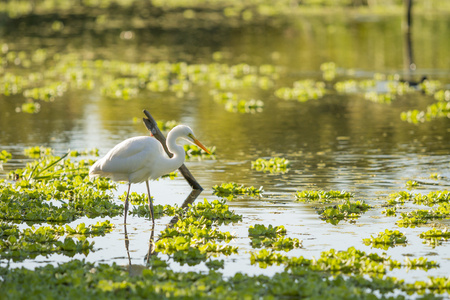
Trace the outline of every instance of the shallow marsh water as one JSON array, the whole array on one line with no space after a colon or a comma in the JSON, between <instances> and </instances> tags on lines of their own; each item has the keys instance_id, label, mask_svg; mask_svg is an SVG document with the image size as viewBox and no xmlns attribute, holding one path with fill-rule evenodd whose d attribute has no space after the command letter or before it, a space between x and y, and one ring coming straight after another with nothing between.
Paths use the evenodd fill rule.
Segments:
<instances>
[{"instance_id":1,"label":"shallow marsh water","mask_svg":"<svg viewBox=\"0 0 450 300\"><path fill-rule=\"evenodd\" d=\"M362 240L387 228L394 229L398 217L387 217L380 212L389 194L405 190L407 180L430 182L414 190L423 194L436 190L448 189L450 184L450 118L441 118L419 124L411 124L400 119L401 112L413 109L423 109L434 101L431 97L417 93L401 95L390 104L376 103L364 99L361 95L330 93L320 99L303 102L282 100L274 96L274 89L302 79L321 80L320 64L333 60L340 69L336 80L350 78L370 78L376 73L408 75L404 73L403 36L400 28L401 19L396 17L358 18L343 22L342 17L321 19L309 17L281 29L228 29L218 33L211 30L188 30L176 32L133 30L133 40L120 39L122 30L111 30L99 36L84 28L65 26L71 32L66 35L50 32L21 31L17 37L5 26L0 42L15 51L32 51L38 48L47 48L49 53L76 53L89 60L102 59L121 60L129 62L162 61L196 63L211 63L215 54L223 57L220 61L231 65L245 63L254 66L269 64L282 68L282 74L272 89L243 88L238 91L243 98L263 100L264 106L261 112L243 113L226 111L221 103L213 102L209 87L197 86L178 98L171 92L153 93L146 91L127 101L105 97L97 87L91 90L70 89L52 102L41 102L40 112L33 114L17 113L16 108L26 100L19 96L0 97L0 149L13 153L14 158L3 165L5 172L24 164L23 148L38 145L54 148L58 155L70 148L83 150L98 147L101 156L118 142L132 136L148 134L143 124L132 120L143 117L142 110L147 109L158 120L174 120L191 126L204 145L216 147L215 159L186 161L186 165L205 189L198 199L218 199L212 193L212 186L231 181L246 185L263 186L265 192L262 198L239 197L227 204L244 218L242 222L221 226L222 230L235 232L237 236L230 244L239 247L239 254L219 258L225 260L224 275L240 272L272 275L284 266L273 266L265 269L250 265L251 246L247 227L256 224L285 225L288 237L303 239L303 247L286 253L291 256L319 257L321 252L329 249L344 250L351 246L367 252L386 253L394 259L403 261L404 257L426 257L439 263L440 268L427 271L392 270L386 274L410 280L424 280L428 275L447 276L450 267L449 242L435 248L423 244L418 235L429 227L401 228L408 238L407 246L379 250L364 245ZM424 75L439 80L449 89L450 77L450 22L446 17L424 18L417 19L413 38L417 69L413 75L416 80ZM300 190L345 190L354 193L354 200L363 200L374 207L352 223L346 220L334 225L321 220L315 209L318 204L296 202L294 193ZM120 215L110 220L116 225L115 232L95 239L97 249L85 258L89 261L117 262L123 266L129 263L124 240L123 219ZM150 223L147 219L129 216L127 229L130 240L131 264L142 265L149 246ZM181 204L191 190L180 175L173 180L163 179L150 184L156 204ZM287 173L272 174L251 170L251 161L261 157L268 157L281 156L292 162ZM51 255L11 265L33 267L72 259L61 255ZM176 270L208 270L204 264L192 267L171 263L170 267ZM155 234L164 229L170 218L156 220ZM95 223L101 219L81 219L70 225ZM132 186L133 191L145 193L145 184ZM115 194L124 194L126 186L121 184ZM430 180L432 173L438 173L442 179ZM449 219L436 222L449 226ZM26 72L18 66L19 73Z\"/></svg>"}]
</instances>

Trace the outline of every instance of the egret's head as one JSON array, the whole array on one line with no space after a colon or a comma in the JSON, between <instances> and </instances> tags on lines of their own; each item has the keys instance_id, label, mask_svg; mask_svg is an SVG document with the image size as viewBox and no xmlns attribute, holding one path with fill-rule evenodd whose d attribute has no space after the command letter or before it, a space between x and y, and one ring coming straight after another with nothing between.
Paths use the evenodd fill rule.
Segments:
<instances>
[{"instance_id":1,"label":"egret's head","mask_svg":"<svg viewBox=\"0 0 450 300\"><path fill-rule=\"evenodd\" d=\"M196 139L194 134L192 130L189 126L183 125L177 125L173 130L180 134L179 136L198 146L202 149L209 154L211 154L210 153L206 147L199 141Z\"/></svg>"}]
</instances>

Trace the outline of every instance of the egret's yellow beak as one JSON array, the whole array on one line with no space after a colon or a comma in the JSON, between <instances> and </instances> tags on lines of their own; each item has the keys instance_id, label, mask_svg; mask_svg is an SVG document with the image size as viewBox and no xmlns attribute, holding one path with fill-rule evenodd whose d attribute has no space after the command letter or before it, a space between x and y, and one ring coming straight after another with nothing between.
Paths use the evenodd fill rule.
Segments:
<instances>
[{"instance_id":1,"label":"egret's yellow beak","mask_svg":"<svg viewBox=\"0 0 450 300\"><path fill-rule=\"evenodd\" d=\"M209 154L211 154L205 146L199 141L194 137L193 138L194 143L202 149Z\"/></svg>"},{"instance_id":2,"label":"egret's yellow beak","mask_svg":"<svg viewBox=\"0 0 450 300\"><path fill-rule=\"evenodd\" d=\"M191 134L188 135L191 140L192 138L192 142L194 143L206 152L206 153L211 154L206 147Z\"/></svg>"}]
</instances>

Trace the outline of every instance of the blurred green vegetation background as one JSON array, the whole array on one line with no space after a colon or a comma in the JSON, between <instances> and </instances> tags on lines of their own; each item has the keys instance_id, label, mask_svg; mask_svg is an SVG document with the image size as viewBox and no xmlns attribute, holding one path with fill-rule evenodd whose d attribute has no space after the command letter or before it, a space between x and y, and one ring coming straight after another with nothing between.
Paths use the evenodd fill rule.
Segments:
<instances>
[{"instance_id":1,"label":"blurred green vegetation background","mask_svg":"<svg viewBox=\"0 0 450 300\"><path fill-rule=\"evenodd\" d=\"M266 23L270 25L276 25L306 13L334 13L343 9L351 9L359 13L398 14L404 11L404 0L253 0L75 0L71 1L61 0L7 0L0 2L0 22L10 19L33 17L57 17L64 18L85 17L86 21L93 20L96 26L117 26L119 21L124 21L136 28L150 25L167 28L190 25L190 20L196 20L196 26L207 27L220 25L239 26L251 24ZM415 13L450 13L450 0L415 0L414 5Z\"/></svg>"}]
</instances>

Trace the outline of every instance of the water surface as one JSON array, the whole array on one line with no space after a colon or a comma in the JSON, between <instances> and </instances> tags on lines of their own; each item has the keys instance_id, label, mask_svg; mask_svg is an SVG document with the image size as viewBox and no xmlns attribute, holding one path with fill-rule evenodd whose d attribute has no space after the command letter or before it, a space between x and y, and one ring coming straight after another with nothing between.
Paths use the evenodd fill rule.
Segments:
<instances>
[{"instance_id":1,"label":"water surface","mask_svg":"<svg viewBox=\"0 0 450 300\"><path fill-rule=\"evenodd\" d=\"M23 148L38 145L54 148L58 155L70 149L89 149L97 147L101 156L117 143L132 136L147 135L144 125L132 118L143 118L142 110L147 109L158 120L174 120L192 127L204 145L217 147L215 159L200 161L194 159L185 163L205 190L199 198L218 199L212 193L212 186L227 182L264 187L265 195L260 199L242 197L227 203L244 219L240 223L221 226L223 230L235 232L237 238L230 243L239 247L239 254L225 258L224 274L229 275L239 272L254 274L271 274L282 269L282 265L264 269L250 265L248 226L256 224L285 225L289 236L303 240L303 248L288 252L289 256L318 257L322 251L330 249L345 250L350 246L369 252L385 252L364 245L361 240L389 228L398 228L394 224L398 217L386 217L381 214L383 204L390 193L406 190L405 183L409 180L418 180L434 184L422 185L418 192L425 194L430 191L448 189L450 182L450 118L442 118L421 124L411 124L400 119L400 112L412 109L424 109L434 101L433 97L417 93L400 96L390 104L376 103L365 100L362 95L340 95L332 91L321 99L302 102L280 100L273 95L275 89L301 79L321 80L320 64L333 60L340 68L336 80L370 78L378 72L417 79L424 75L442 82L447 89L450 81L449 18L418 18L414 26L413 39L416 69L414 73L405 73L404 38L401 28L401 19L397 17L356 18L344 20L343 16L331 17L306 17L289 26L278 28L258 28L210 30L188 28L170 31L154 29L135 29L131 40L120 39L123 30L109 30L100 34L77 23L73 27L66 25L67 33L38 32L24 20L18 31L9 30L17 23L3 25L0 42L15 51L31 51L42 47L52 54L75 53L88 60L102 59L132 62L161 61L195 63L214 63L214 53L222 53L222 62L230 65L244 63L254 66L269 64L279 67L282 72L274 87L268 89L244 88L236 91L243 97L263 100L264 106L262 112L247 114L226 111L223 104L212 101L209 86L196 86L180 98L170 92L154 93L143 91L129 101L107 98L97 87L92 90L70 89L52 102L41 102L40 112L36 114L16 113L17 106L26 101L21 95L0 97L0 148L13 152L14 158L3 165L5 172L24 164ZM363 200L374 207L353 223L342 221L336 226L321 220L315 210L316 204L295 202L294 193L300 190L346 190L355 194L354 200ZM429 228L402 228L408 238L408 246L387 249L388 256L401 261L407 256L424 257L439 262L440 268L428 272L396 270L387 274L411 280L423 280L427 275L446 276L450 267L449 242L435 248L423 244L418 235ZM122 265L129 263L124 241L123 218L111 218L116 227L113 233L96 239L96 250L85 258L89 261L115 262ZM132 264L143 264L149 246L150 220L129 216L130 259ZM180 175L173 180L165 179L150 183L156 204L180 204L191 191L188 185ZM251 170L251 160L281 156L292 162L287 173L272 174ZM54 255L14 264L30 266L71 260L65 256ZM165 227L170 218L163 218L156 221L155 235ZM185 267L171 262L173 269L207 270L206 266ZM81 219L69 225L96 223L100 219ZM5 70L22 74L27 70L9 66ZM145 185L133 185L134 192L145 193ZM438 173L442 178L436 181L429 178L432 173ZM115 194L124 194L126 186L121 184ZM448 225L448 219L438 222Z\"/></svg>"}]
</instances>

